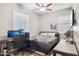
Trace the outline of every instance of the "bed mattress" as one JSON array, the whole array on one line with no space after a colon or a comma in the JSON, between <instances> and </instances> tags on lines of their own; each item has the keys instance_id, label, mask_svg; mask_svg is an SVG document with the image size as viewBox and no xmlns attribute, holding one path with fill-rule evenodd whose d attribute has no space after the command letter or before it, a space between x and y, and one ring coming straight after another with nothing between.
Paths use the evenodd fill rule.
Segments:
<instances>
[{"instance_id":1,"label":"bed mattress","mask_svg":"<svg viewBox=\"0 0 79 59\"><path fill-rule=\"evenodd\" d=\"M57 37L53 36L55 37L44 36L38 35L39 36L35 36L31 38L31 44L30 42L31 47L33 50L37 50L43 52L48 52L52 49L53 49L56 44L57 44L59 40L58 41Z\"/></svg>"}]
</instances>

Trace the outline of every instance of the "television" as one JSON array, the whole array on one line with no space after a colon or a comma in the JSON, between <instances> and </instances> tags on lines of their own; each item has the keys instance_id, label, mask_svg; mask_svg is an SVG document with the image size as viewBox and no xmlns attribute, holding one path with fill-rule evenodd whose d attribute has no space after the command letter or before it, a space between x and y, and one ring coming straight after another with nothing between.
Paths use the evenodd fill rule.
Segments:
<instances>
[{"instance_id":1,"label":"television","mask_svg":"<svg viewBox=\"0 0 79 59\"><path fill-rule=\"evenodd\" d=\"M8 30L8 37L15 37L13 36L19 35L19 31L17 30Z\"/></svg>"},{"instance_id":2,"label":"television","mask_svg":"<svg viewBox=\"0 0 79 59\"><path fill-rule=\"evenodd\" d=\"M76 17L76 13L73 8L72 13L72 26L77 25Z\"/></svg>"}]
</instances>

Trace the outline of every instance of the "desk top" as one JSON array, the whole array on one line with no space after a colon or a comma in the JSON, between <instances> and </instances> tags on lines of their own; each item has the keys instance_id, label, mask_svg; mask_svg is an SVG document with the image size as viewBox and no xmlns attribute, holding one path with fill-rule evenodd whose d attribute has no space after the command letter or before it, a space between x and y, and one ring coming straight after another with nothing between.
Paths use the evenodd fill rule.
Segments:
<instances>
[{"instance_id":1,"label":"desk top","mask_svg":"<svg viewBox=\"0 0 79 59\"><path fill-rule=\"evenodd\" d=\"M74 41L75 41L78 52L79 52L79 32L75 31L77 32L74 31Z\"/></svg>"},{"instance_id":2,"label":"desk top","mask_svg":"<svg viewBox=\"0 0 79 59\"><path fill-rule=\"evenodd\" d=\"M67 41L63 39L61 40L60 41L54 49L55 50L68 53L79 55L78 54L74 44L70 44L69 42L65 42Z\"/></svg>"}]
</instances>

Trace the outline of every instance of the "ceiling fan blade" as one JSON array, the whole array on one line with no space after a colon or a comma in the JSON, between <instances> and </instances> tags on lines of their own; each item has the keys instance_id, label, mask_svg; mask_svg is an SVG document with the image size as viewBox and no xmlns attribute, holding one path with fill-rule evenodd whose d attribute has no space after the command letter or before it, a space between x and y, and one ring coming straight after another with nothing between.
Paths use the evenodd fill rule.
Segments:
<instances>
[{"instance_id":1,"label":"ceiling fan blade","mask_svg":"<svg viewBox=\"0 0 79 59\"><path fill-rule=\"evenodd\" d=\"M40 4L36 3L35 4L40 7Z\"/></svg>"},{"instance_id":2,"label":"ceiling fan blade","mask_svg":"<svg viewBox=\"0 0 79 59\"><path fill-rule=\"evenodd\" d=\"M24 6L22 4L18 3L17 2L18 8L22 9Z\"/></svg>"},{"instance_id":3,"label":"ceiling fan blade","mask_svg":"<svg viewBox=\"0 0 79 59\"><path fill-rule=\"evenodd\" d=\"M52 9L45 9L48 11L52 11Z\"/></svg>"},{"instance_id":4,"label":"ceiling fan blade","mask_svg":"<svg viewBox=\"0 0 79 59\"><path fill-rule=\"evenodd\" d=\"M51 3L50 3L45 6L48 7L53 4Z\"/></svg>"}]
</instances>

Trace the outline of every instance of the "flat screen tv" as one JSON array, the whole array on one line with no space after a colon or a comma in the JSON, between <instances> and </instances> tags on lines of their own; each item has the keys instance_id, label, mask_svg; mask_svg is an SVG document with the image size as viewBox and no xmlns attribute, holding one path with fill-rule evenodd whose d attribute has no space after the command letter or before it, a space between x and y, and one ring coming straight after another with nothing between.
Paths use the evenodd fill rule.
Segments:
<instances>
[{"instance_id":1,"label":"flat screen tv","mask_svg":"<svg viewBox=\"0 0 79 59\"><path fill-rule=\"evenodd\" d=\"M13 37L17 35L19 35L19 31L17 30L9 30L8 33L8 37Z\"/></svg>"},{"instance_id":2,"label":"flat screen tv","mask_svg":"<svg viewBox=\"0 0 79 59\"><path fill-rule=\"evenodd\" d=\"M72 26L73 26L77 24L76 19L76 13L73 8L72 13Z\"/></svg>"}]
</instances>

